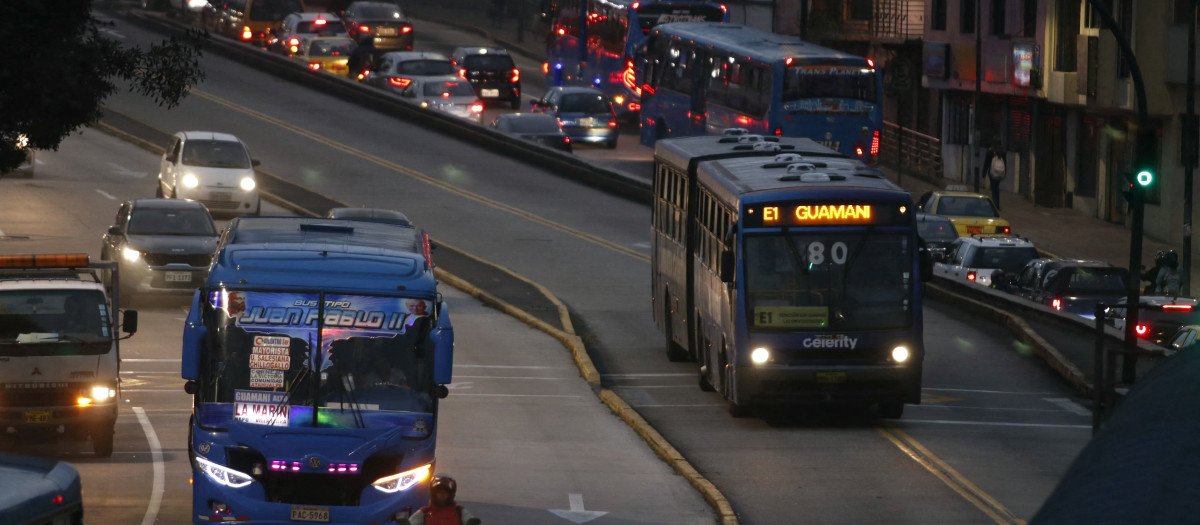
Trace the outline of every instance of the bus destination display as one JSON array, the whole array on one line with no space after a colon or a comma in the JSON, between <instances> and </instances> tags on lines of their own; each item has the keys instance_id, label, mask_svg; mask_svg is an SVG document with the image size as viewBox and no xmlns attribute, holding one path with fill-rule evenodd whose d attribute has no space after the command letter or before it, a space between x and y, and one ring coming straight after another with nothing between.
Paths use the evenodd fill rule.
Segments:
<instances>
[{"instance_id":1,"label":"bus destination display","mask_svg":"<svg viewBox=\"0 0 1200 525\"><path fill-rule=\"evenodd\" d=\"M745 213L745 227L821 226L838 225L891 225L902 226L908 224L907 207L890 203L880 204L865 203L813 202L787 202L785 203L769 203L747 207Z\"/></svg>"}]
</instances>

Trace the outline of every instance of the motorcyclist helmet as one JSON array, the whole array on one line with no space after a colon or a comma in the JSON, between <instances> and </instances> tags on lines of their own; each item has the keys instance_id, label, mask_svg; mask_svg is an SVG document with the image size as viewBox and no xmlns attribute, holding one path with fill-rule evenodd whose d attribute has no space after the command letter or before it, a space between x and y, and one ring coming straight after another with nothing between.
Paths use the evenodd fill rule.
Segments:
<instances>
[{"instance_id":1,"label":"motorcyclist helmet","mask_svg":"<svg viewBox=\"0 0 1200 525\"><path fill-rule=\"evenodd\" d=\"M456 494L457 484L453 477L443 474L436 474L432 479L430 485L430 492L432 493L440 488L448 491L450 501L454 501Z\"/></svg>"}]
</instances>

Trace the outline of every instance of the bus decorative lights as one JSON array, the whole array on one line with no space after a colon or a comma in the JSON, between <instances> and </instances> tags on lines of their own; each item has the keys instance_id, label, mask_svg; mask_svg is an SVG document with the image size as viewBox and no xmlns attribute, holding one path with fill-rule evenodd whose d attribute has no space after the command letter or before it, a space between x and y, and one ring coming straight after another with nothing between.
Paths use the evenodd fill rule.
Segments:
<instances>
[{"instance_id":1,"label":"bus decorative lights","mask_svg":"<svg viewBox=\"0 0 1200 525\"><path fill-rule=\"evenodd\" d=\"M637 91L637 81L635 67L633 61L627 60L625 69L621 74L622 83L629 89Z\"/></svg>"},{"instance_id":2,"label":"bus decorative lights","mask_svg":"<svg viewBox=\"0 0 1200 525\"><path fill-rule=\"evenodd\" d=\"M793 58L791 57L787 57L785 60L785 66L791 66L793 62Z\"/></svg>"},{"instance_id":3,"label":"bus decorative lights","mask_svg":"<svg viewBox=\"0 0 1200 525\"><path fill-rule=\"evenodd\" d=\"M875 63L873 59L869 58L866 59L868 67L874 68L875 67Z\"/></svg>"},{"instance_id":4,"label":"bus decorative lights","mask_svg":"<svg viewBox=\"0 0 1200 525\"><path fill-rule=\"evenodd\" d=\"M634 102L630 102L627 107L628 107L629 111L640 111L641 107L640 103Z\"/></svg>"},{"instance_id":5,"label":"bus decorative lights","mask_svg":"<svg viewBox=\"0 0 1200 525\"><path fill-rule=\"evenodd\" d=\"M1183 311L1191 311L1193 308L1193 306L1189 304L1167 304L1162 306L1162 310Z\"/></svg>"},{"instance_id":6,"label":"bus decorative lights","mask_svg":"<svg viewBox=\"0 0 1200 525\"><path fill-rule=\"evenodd\" d=\"M316 71L321 69L321 64L318 62L312 62L308 64L308 65L310 69Z\"/></svg>"},{"instance_id":7,"label":"bus decorative lights","mask_svg":"<svg viewBox=\"0 0 1200 525\"><path fill-rule=\"evenodd\" d=\"M870 156L876 156L879 154L880 144L881 139L879 130L874 130L872 138L870 148Z\"/></svg>"},{"instance_id":8,"label":"bus decorative lights","mask_svg":"<svg viewBox=\"0 0 1200 525\"><path fill-rule=\"evenodd\" d=\"M1135 326L1135 331L1138 336L1142 337L1146 336L1149 331L1149 326L1144 324L1139 324Z\"/></svg>"},{"instance_id":9,"label":"bus decorative lights","mask_svg":"<svg viewBox=\"0 0 1200 525\"><path fill-rule=\"evenodd\" d=\"M640 2L635 2L631 5L632 9L636 10L639 9L640 6Z\"/></svg>"},{"instance_id":10,"label":"bus decorative lights","mask_svg":"<svg viewBox=\"0 0 1200 525\"><path fill-rule=\"evenodd\" d=\"M728 7L724 4L720 4L719 7L723 13L728 13Z\"/></svg>"},{"instance_id":11,"label":"bus decorative lights","mask_svg":"<svg viewBox=\"0 0 1200 525\"><path fill-rule=\"evenodd\" d=\"M407 87L411 83L411 79L394 77L389 78L389 83L393 86L402 88Z\"/></svg>"},{"instance_id":12,"label":"bus decorative lights","mask_svg":"<svg viewBox=\"0 0 1200 525\"><path fill-rule=\"evenodd\" d=\"M1062 308L1062 303L1061 299L1057 298L1053 298L1051 302L1051 306L1056 310L1061 310Z\"/></svg>"}]
</instances>

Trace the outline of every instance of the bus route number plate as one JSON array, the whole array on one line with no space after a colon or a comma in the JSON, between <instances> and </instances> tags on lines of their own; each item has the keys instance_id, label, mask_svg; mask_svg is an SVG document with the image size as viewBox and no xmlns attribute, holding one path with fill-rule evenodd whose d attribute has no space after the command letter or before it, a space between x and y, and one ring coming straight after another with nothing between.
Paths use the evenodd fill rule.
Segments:
<instances>
[{"instance_id":1,"label":"bus route number plate","mask_svg":"<svg viewBox=\"0 0 1200 525\"><path fill-rule=\"evenodd\" d=\"M26 410L24 413L26 423L47 423L50 421L51 411L45 410Z\"/></svg>"},{"instance_id":2,"label":"bus route number plate","mask_svg":"<svg viewBox=\"0 0 1200 525\"><path fill-rule=\"evenodd\" d=\"M292 506L290 514L292 521L319 522L330 522L329 507L305 506Z\"/></svg>"},{"instance_id":3,"label":"bus route number plate","mask_svg":"<svg viewBox=\"0 0 1200 525\"><path fill-rule=\"evenodd\" d=\"M847 380L847 373L840 371L826 371L822 372L817 372L816 377L818 384L832 384L845 383Z\"/></svg>"}]
</instances>

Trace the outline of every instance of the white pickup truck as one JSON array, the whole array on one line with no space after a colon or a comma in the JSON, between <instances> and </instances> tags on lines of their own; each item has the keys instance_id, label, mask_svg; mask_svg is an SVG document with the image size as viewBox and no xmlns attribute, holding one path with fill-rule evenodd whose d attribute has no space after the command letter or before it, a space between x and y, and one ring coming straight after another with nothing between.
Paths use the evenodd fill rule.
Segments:
<instances>
[{"instance_id":1,"label":"white pickup truck","mask_svg":"<svg viewBox=\"0 0 1200 525\"><path fill-rule=\"evenodd\" d=\"M119 347L117 297L120 282L115 262L91 262L87 254L0 255L0 425L6 438L27 441L90 438L94 453L101 457L111 456L119 393ZM127 310L123 316L120 331L131 334L137 329L137 311Z\"/></svg>"}]
</instances>

